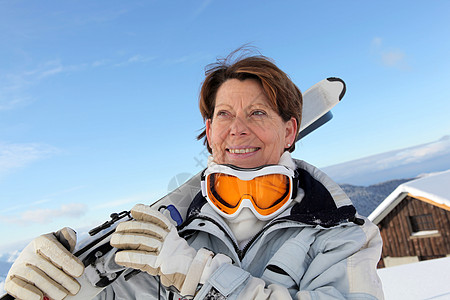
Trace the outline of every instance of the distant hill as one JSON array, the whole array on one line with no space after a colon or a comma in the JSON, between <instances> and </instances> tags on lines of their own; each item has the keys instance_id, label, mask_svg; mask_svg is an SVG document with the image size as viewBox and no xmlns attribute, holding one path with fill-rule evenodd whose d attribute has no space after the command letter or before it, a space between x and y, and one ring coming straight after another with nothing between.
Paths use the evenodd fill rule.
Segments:
<instances>
[{"instance_id":1,"label":"distant hill","mask_svg":"<svg viewBox=\"0 0 450 300\"><path fill-rule=\"evenodd\" d=\"M351 199L359 214L364 216L368 216L381 202L401 184L408 181L412 180L413 178L408 179L400 179L392 180L368 186L359 186L347 184L340 184L341 187Z\"/></svg>"},{"instance_id":2,"label":"distant hill","mask_svg":"<svg viewBox=\"0 0 450 300\"><path fill-rule=\"evenodd\" d=\"M3 286L8 272L12 264L12 262L1 261L0 259L0 296L3 292L4 294Z\"/></svg>"},{"instance_id":3,"label":"distant hill","mask_svg":"<svg viewBox=\"0 0 450 300\"><path fill-rule=\"evenodd\" d=\"M400 178L413 178L425 173L429 173L443 171L450 169L450 136L445 136L439 140L433 142L387 152L351 161L322 168L322 170L330 176L335 181L341 184L348 184L362 186L366 186Z\"/></svg>"}]
</instances>

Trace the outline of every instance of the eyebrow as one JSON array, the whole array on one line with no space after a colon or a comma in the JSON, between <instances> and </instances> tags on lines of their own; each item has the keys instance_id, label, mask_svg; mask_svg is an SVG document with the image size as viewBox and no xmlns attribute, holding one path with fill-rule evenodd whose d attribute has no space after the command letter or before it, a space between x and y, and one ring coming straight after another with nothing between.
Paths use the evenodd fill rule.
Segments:
<instances>
[{"instance_id":1,"label":"eyebrow","mask_svg":"<svg viewBox=\"0 0 450 300\"><path fill-rule=\"evenodd\" d=\"M252 103L245 108L250 108L262 106L265 107L272 109L271 105L268 104L268 103L257 101L259 102L253 103ZM216 102L215 108L217 108L223 106L232 107L231 105L224 103L220 104L222 103L217 104Z\"/></svg>"}]
</instances>

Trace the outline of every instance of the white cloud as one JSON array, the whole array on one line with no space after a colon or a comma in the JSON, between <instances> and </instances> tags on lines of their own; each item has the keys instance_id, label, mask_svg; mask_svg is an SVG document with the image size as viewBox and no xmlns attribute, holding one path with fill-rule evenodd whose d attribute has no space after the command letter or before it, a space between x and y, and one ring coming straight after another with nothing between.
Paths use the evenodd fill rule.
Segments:
<instances>
[{"instance_id":1,"label":"white cloud","mask_svg":"<svg viewBox=\"0 0 450 300\"><path fill-rule=\"evenodd\" d=\"M379 49L382 45L382 39L380 37L376 37L374 38L373 38L371 43L373 48L375 49Z\"/></svg>"},{"instance_id":2,"label":"white cloud","mask_svg":"<svg viewBox=\"0 0 450 300\"><path fill-rule=\"evenodd\" d=\"M22 144L15 144L1 143L0 141L0 177L6 174L15 169L21 168L33 162L50 156L59 153L59 150L55 147L43 144L34 143Z\"/></svg>"},{"instance_id":3,"label":"white cloud","mask_svg":"<svg viewBox=\"0 0 450 300\"><path fill-rule=\"evenodd\" d=\"M22 72L22 73L17 75L27 82L32 83L36 81L53 75L58 74L64 71L64 67L59 60L51 60L42 63L37 66L33 69L26 71Z\"/></svg>"},{"instance_id":4,"label":"white cloud","mask_svg":"<svg viewBox=\"0 0 450 300\"><path fill-rule=\"evenodd\" d=\"M85 204L77 203L71 203L69 204L61 205L61 208L52 209L48 208L42 209L36 209L30 210L23 212L19 218L11 219L7 220L8 222L13 223L29 224L32 223L46 224L51 222L58 218L77 218L85 214L87 210L87 206Z\"/></svg>"},{"instance_id":5,"label":"white cloud","mask_svg":"<svg viewBox=\"0 0 450 300\"><path fill-rule=\"evenodd\" d=\"M404 164L409 163L415 163L420 162L433 156L444 154L448 152L450 147L450 143L449 143L442 140L435 143L431 143L424 146L403 151L397 154L398 159L404 162Z\"/></svg>"},{"instance_id":6,"label":"white cloud","mask_svg":"<svg viewBox=\"0 0 450 300\"><path fill-rule=\"evenodd\" d=\"M56 219L67 218L78 218L86 214L88 209L86 205L81 203L70 203L68 204L64 204L57 208L50 208L30 209L23 211L20 215L12 216L0 216L2 223L16 224L18 225L29 226L35 224L48 224L55 221Z\"/></svg>"},{"instance_id":7,"label":"white cloud","mask_svg":"<svg viewBox=\"0 0 450 300\"><path fill-rule=\"evenodd\" d=\"M210 61L211 59L210 55L206 55L202 53L191 53L193 54L186 55L179 57L167 59L163 62L169 65L183 64L188 62L193 63L191 62L206 61Z\"/></svg>"},{"instance_id":8,"label":"white cloud","mask_svg":"<svg viewBox=\"0 0 450 300\"><path fill-rule=\"evenodd\" d=\"M51 76L58 74L64 71L64 68L60 65L58 66L56 66L47 70L42 71L39 76L39 79L45 78Z\"/></svg>"},{"instance_id":9,"label":"white cloud","mask_svg":"<svg viewBox=\"0 0 450 300\"><path fill-rule=\"evenodd\" d=\"M27 91L34 85L47 78L69 70L62 65L59 60L53 60L42 63L30 70L25 70L17 71L0 75L0 111L5 110L12 110L27 105L33 101L32 97L28 95Z\"/></svg>"},{"instance_id":10,"label":"white cloud","mask_svg":"<svg viewBox=\"0 0 450 300\"><path fill-rule=\"evenodd\" d=\"M155 57L149 56L138 55L140 54L136 55L134 55L130 57L124 61L114 64L115 67L122 67L130 65L136 63L146 63L155 59Z\"/></svg>"},{"instance_id":11,"label":"white cloud","mask_svg":"<svg viewBox=\"0 0 450 300\"><path fill-rule=\"evenodd\" d=\"M405 55L402 51L398 50L393 50L391 51L382 53L381 56L382 63L386 66L391 67L402 66L404 63L405 59Z\"/></svg>"},{"instance_id":12,"label":"white cloud","mask_svg":"<svg viewBox=\"0 0 450 300\"><path fill-rule=\"evenodd\" d=\"M0 111L11 110L29 104L33 100L28 96L23 93L26 88L30 85L29 80L26 75L20 74L0 74Z\"/></svg>"},{"instance_id":13,"label":"white cloud","mask_svg":"<svg viewBox=\"0 0 450 300\"><path fill-rule=\"evenodd\" d=\"M205 11L212 2L212 0L204 0L196 10L195 10L190 19L191 19L192 22L194 20L198 17Z\"/></svg>"},{"instance_id":14,"label":"white cloud","mask_svg":"<svg viewBox=\"0 0 450 300\"><path fill-rule=\"evenodd\" d=\"M71 20L74 26L87 25L91 23L107 23L111 21L115 20L128 13L129 9L122 8L120 9L111 8L107 6L105 9L97 9L82 15L78 15L76 19Z\"/></svg>"},{"instance_id":15,"label":"white cloud","mask_svg":"<svg viewBox=\"0 0 450 300\"><path fill-rule=\"evenodd\" d=\"M1 213L7 213L23 209L24 208L29 208L34 206L39 205L50 202L52 200L46 199L42 199L44 200L40 200L30 203L26 203L8 207L2 207Z\"/></svg>"},{"instance_id":16,"label":"white cloud","mask_svg":"<svg viewBox=\"0 0 450 300\"><path fill-rule=\"evenodd\" d=\"M115 67L125 67L132 64L147 63L157 58L153 56L146 56L138 54L129 57L122 61L117 62L107 58L102 59L98 59L90 63L85 63L66 65L59 60L51 60L40 63L27 70L21 70L8 73L0 73L0 111L10 110L25 106L34 101L33 97L30 96L29 89L38 84L42 81L54 76L64 73L80 72L91 68L106 67L110 66Z\"/></svg>"},{"instance_id":17,"label":"white cloud","mask_svg":"<svg viewBox=\"0 0 450 300\"><path fill-rule=\"evenodd\" d=\"M102 59L94 61L91 65L93 67L100 67L108 64L109 62L110 64L110 60L106 59Z\"/></svg>"},{"instance_id":18,"label":"white cloud","mask_svg":"<svg viewBox=\"0 0 450 300\"><path fill-rule=\"evenodd\" d=\"M410 69L410 66L408 65L405 52L400 49L387 49L382 38L380 37L374 37L371 42L371 51L374 56L380 61L382 65L391 68L398 68L404 70Z\"/></svg>"},{"instance_id":19,"label":"white cloud","mask_svg":"<svg viewBox=\"0 0 450 300\"><path fill-rule=\"evenodd\" d=\"M86 186L75 186L70 188L54 192L46 195L41 199L27 203L6 207L2 207L0 212L4 214L24 209L25 208L29 208L38 206L44 204L49 203L57 199L61 199L60 198L62 195L69 194L75 191L77 191L84 188Z\"/></svg>"},{"instance_id":20,"label":"white cloud","mask_svg":"<svg viewBox=\"0 0 450 300\"><path fill-rule=\"evenodd\" d=\"M152 57L145 57L141 55L135 55L131 57L130 57L128 61L128 62L132 63L139 62L147 62L153 59Z\"/></svg>"},{"instance_id":21,"label":"white cloud","mask_svg":"<svg viewBox=\"0 0 450 300\"><path fill-rule=\"evenodd\" d=\"M149 203L149 199L155 199L155 195L150 193L148 194L135 195L118 199L101 203L93 207L92 209L95 210L106 208L118 207L126 204L133 203L131 204L144 203Z\"/></svg>"},{"instance_id":22,"label":"white cloud","mask_svg":"<svg viewBox=\"0 0 450 300\"><path fill-rule=\"evenodd\" d=\"M0 111L12 110L21 107L25 106L31 103L32 102L32 98L28 96L18 95L14 95L11 97L5 96L0 93Z\"/></svg>"},{"instance_id":23,"label":"white cloud","mask_svg":"<svg viewBox=\"0 0 450 300\"><path fill-rule=\"evenodd\" d=\"M403 150L390 152L373 156L372 158L376 158L372 162L359 166L362 168L366 168L374 170L382 170L406 165L419 163L437 156L444 155L450 152L450 141L444 140L439 140L439 141L414 147L408 148Z\"/></svg>"},{"instance_id":24,"label":"white cloud","mask_svg":"<svg viewBox=\"0 0 450 300\"><path fill-rule=\"evenodd\" d=\"M15 250L12 252L10 252L6 261L10 263L12 263L16 260L19 255L21 251L19 250Z\"/></svg>"}]
</instances>

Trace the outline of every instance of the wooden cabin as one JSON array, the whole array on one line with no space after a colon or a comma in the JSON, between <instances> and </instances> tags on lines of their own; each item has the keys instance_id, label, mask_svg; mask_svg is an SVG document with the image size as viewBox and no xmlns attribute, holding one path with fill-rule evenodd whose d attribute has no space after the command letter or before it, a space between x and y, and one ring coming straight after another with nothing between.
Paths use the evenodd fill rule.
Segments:
<instances>
[{"instance_id":1,"label":"wooden cabin","mask_svg":"<svg viewBox=\"0 0 450 300\"><path fill-rule=\"evenodd\" d=\"M383 241L382 256L378 266L380 268L450 256L450 170L407 182L401 185L393 192L370 214L369 218L379 227Z\"/></svg>"}]
</instances>

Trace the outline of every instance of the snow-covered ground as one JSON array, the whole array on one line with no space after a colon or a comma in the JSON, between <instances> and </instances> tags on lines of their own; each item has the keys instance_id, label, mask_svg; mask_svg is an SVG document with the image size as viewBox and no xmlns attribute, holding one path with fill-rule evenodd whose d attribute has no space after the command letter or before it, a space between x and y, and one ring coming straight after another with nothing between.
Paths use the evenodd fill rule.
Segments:
<instances>
[{"instance_id":1,"label":"snow-covered ground","mask_svg":"<svg viewBox=\"0 0 450 300\"><path fill-rule=\"evenodd\" d=\"M436 259L381 269L377 270L382 282L386 300L397 300L401 299L416 300L424 300L428 299L439 300L450 299L450 257Z\"/></svg>"}]
</instances>

